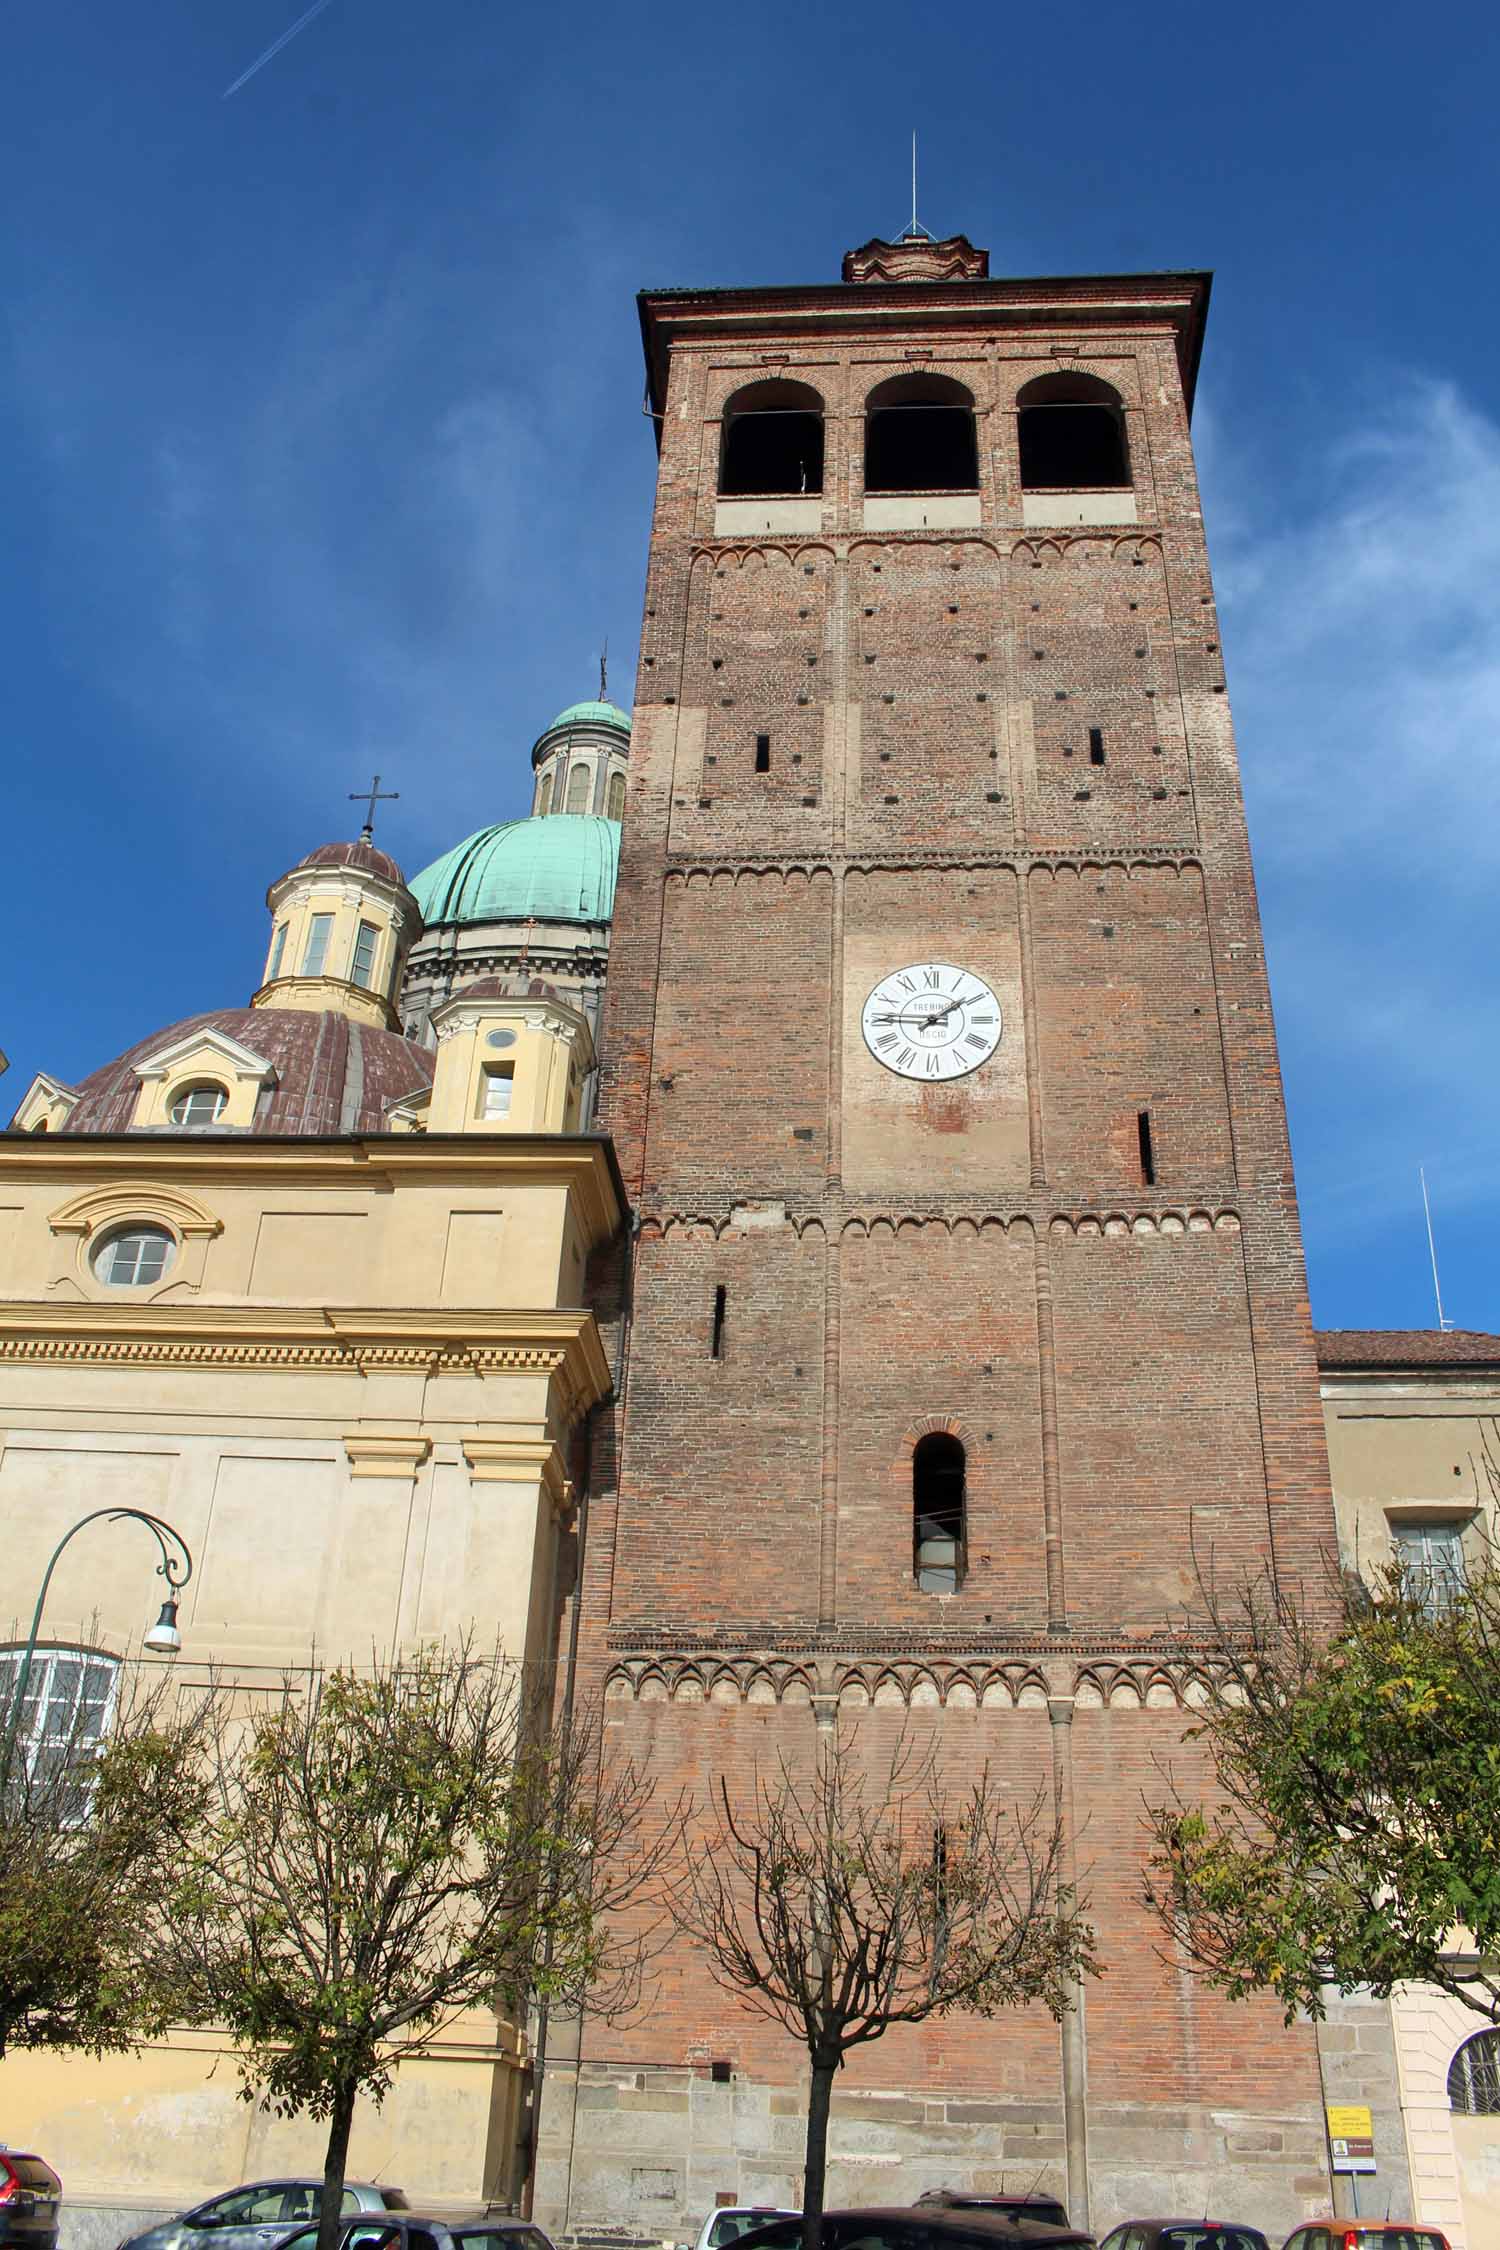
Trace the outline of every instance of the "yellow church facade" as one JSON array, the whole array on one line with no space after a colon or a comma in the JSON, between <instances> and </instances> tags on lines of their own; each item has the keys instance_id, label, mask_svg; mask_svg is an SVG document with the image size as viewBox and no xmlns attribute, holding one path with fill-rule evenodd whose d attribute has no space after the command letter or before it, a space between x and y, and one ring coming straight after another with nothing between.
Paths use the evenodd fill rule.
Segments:
<instances>
[{"instance_id":1,"label":"yellow church facade","mask_svg":"<svg viewBox=\"0 0 1500 2250\"><path fill-rule=\"evenodd\" d=\"M162 1590L150 1533L132 1520L94 1522L67 1544L48 1593L33 1687L87 1675L104 1698L121 1661L171 1661L186 1692L215 1677L245 1696L278 1692L287 1674L465 1635L548 1678L572 1581L591 1414L611 1395L612 1371L586 1295L587 1264L624 1223L623 1197L609 1141L582 1127L593 1068L592 1030L576 994L517 963L424 995L420 1038L401 1030L402 971L425 920L397 865L368 841L322 847L271 886L267 970L251 1003L169 1025L74 1087L38 1075L0 1142L0 1523L13 1619L0 1619L0 1701L51 1553L95 1509L138 1509L168 1524L192 1554L175 1660L140 1656ZM65 2181L66 2241L109 2248L137 2224L246 2178L322 2172L323 2128L246 2105L226 2042L186 2029L134 2053L101 2059L15 2054L0 2064L0 2131L48 2156ZM384 2108L361 2107L351 2145L350 2178L378 2178L437 2205L511 2204L522 2184L529 2063L523 2029L484 2014L450 2028L429 2058L403 2067Z\"/></svg>"}]
</instances>

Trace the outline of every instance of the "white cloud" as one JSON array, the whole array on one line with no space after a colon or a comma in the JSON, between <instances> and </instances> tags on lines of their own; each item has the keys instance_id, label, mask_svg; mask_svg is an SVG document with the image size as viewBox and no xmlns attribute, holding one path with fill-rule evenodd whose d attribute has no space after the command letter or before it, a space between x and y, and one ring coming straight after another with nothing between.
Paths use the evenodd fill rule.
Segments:
<instances>
[{"instance_id":1,"label":"white cloud","mask_svg":"<svg viewBox=\"0 0 1500 2250\"><path fill-rule=\"evenodd\" d=\"M1200 448L1238 734L1309 1239L1351 1243L1407 1221L1422 1155L1449 1211L1483 1212L1494 1203L1497 1084L1496 895L1500 726L1500 429L1448 385L1413 377L1387 383L1377 402L1338 401L1353 430L1331 443L1312 493L1286 507L1258 464L1255 483L1215 417ZM1486 1281L1487 1304L1468 1313L1500 1321L1495 1286Z\"/></svg>"}]
</instances>

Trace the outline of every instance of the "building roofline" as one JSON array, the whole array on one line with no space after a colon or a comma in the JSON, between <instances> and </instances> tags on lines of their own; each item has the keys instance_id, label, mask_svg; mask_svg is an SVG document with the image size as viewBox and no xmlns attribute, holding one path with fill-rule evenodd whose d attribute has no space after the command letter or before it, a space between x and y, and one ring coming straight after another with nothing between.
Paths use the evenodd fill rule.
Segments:
<instances>
[{"instance_id":1,"label":"building roofline","mask_svg":"<svg viewBox=\"0 0 1500 2250\"><path fill-rule=\"evenodd\" d=\"M1127 325L1131 313L1172 314L1186 405L1191 415L1213 277L1208 269L1166 269L1130 274L826 284L741 288L680 288L641 290L637 299L646 364L649 412L664 412L668 329L705 335L753 334L762 329L802 325L807 332L899 326L917 311L936 324L962 325L1008 313L1017 324L1051 317L1073 324Z\"/></svg>"},{"instance_id":2,"label":"building roofline","mask_svg":"<svg viewBox=\"0 0 1500 2250\"><path fill-rule=\"evenodd\" d=\"M1500 1367L1500 1334L1479 1331L1420 1329L1376 1329L1368 1330L1315 1330L1315 1347L1319 1368L1326 1372Z\"/></svg>"}]
</instances>

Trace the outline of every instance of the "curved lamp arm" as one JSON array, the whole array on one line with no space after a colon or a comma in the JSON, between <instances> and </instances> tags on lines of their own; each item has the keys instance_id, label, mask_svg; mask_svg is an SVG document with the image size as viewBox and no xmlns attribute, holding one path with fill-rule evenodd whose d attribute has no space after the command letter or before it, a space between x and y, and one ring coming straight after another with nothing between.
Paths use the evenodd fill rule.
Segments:
<instances>
[{"instance_id":1,"label":"curved lamp arm","mask_svg":"<svg viewBox=\"0 0 1500 2250\"><path fill-rule=\"evenodd\" d=\"M96 1521L134 1521L143 1524L155 1538L161 1557L155 1572L166 1580L169 1591L167 1602L163 1604L162 1622L175 1628L177 1597L192 1575L193 1563L191 1552L181 1534L170 1523L143 1510L128 1508L99 1508L79 1520L64 1534L51 1555L42 1580L20 1666L0 1757L0 1793L7 1786L36 1650L46 1598L61 1555L77 1533Z\"/></svg>"}]
</instances>

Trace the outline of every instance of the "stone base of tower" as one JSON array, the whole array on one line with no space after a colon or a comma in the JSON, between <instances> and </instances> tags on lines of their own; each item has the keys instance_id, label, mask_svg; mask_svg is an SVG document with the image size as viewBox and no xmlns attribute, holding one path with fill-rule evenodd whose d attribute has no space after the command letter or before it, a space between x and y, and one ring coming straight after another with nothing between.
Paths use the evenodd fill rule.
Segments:
<instances>
[{"instance_id":1,"label":"stone base of tower","mask_svg":"<svg viewBox=\"0 0 1500 2250\"><path fill-rule=\"evenodd\" d=\"M641 2245L692 2238L717 2201L800 2208L806 2112L805 2089L744 2079L715 2084L707 2066L585 2064L548 2070L539 2152L534 2216L555 2238ZM1071 2198L1070 2217L1101 2235L1122 2217L1204 2212L1258 2226L1275 2242L1328 2197L1326 2143L1315 2083L1304 2102L1275 2112L1237 2106L1234 2084L1226 2082L1223 2101L1211 2104L1152 2101L1144 2085L1139 2101L1089 2104L1086 2112L1088 2211ZM982 2085L836 2090L829 2135L828 2206L911 2204L928 2187L1069 2195L1067 2129L1061 2093L1029 2100Z\"/></svg>"}]
</instances>

